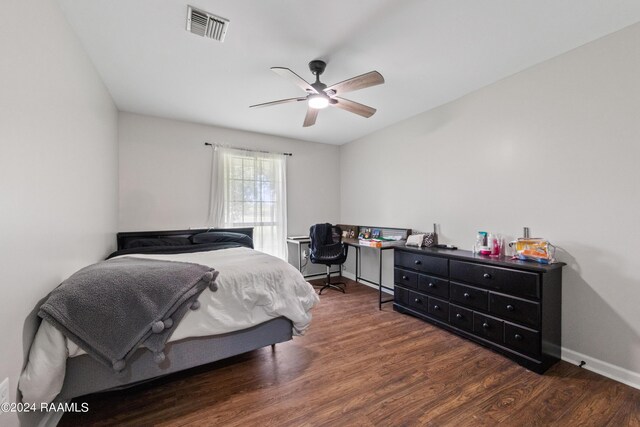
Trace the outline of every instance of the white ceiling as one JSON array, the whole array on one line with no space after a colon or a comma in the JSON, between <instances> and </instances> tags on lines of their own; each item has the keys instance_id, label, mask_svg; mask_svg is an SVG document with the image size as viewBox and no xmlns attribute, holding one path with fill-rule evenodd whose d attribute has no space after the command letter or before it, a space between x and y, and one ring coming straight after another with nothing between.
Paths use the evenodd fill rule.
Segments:
<instances>
[{"instance_id":1,"label":"white ceiling","mask_svg":"<svg viewBox=\"0 0 640 427\"><path fill-rule=\"evenodd\" d=\"M545 60L634 23L640 21L640 1L630 0L295 0L59 0L64 12L83 43L120 110L333 144L345 143L442 104ZM344 97L378 108L378 112L368 119L331 107L321 111L315 127L302 128L306 107L302 102L249 110L248 105L303 95L302 90L269 70L273 66L288 67L307 80L313 80L307 64L312 59L322 59L329 63L321 81L330 84L373 70L379 71L385 78L386 84L351 93ZM186 31L187 3L231 20L225 43L198 37Z\"/></svg>"}]
</instances>

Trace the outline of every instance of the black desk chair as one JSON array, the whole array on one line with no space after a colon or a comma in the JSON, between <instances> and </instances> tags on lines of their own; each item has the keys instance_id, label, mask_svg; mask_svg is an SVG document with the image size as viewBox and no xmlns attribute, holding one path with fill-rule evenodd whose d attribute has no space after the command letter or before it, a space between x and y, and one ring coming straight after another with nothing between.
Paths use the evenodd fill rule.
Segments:
<instances>
[{"instance_id":1,"label":"black desk chair","mask_svg":"<svg viewBox=\"0 0 640 427\"><path fill-rule=\"evenodd\" d=\"M314 264L323 264L327 266L327 272L326 281L319 292L320 296L324 290L328 288L332 288L345 293L346 282L331 282L330 269L331 265L342 265L347 258L348 246L342 243L342 231L340 227L326 223L324 224L316 224L310 228L310 261Z\"/></svg>"}]
</instances>

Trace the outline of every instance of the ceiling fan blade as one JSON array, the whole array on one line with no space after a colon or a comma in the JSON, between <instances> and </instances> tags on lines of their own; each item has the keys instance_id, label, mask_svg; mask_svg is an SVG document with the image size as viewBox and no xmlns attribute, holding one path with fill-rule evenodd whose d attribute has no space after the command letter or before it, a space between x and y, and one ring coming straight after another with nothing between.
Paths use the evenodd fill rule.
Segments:
<instances>
[{"instance_id":1,"label":"ceiling fan blade","mask_svg":"<svg viewBox=\"0 0 640 427\"><path fill-rule=\"evenodd\" d=\"M334 103L332 102L328 105L335 107L357 114L363 117L368 118L372 116L377 111L376 109L353 101L346 99L338 97L334 97L333 100L338 101Z\"/></svg>"},{"instance_id":2,"label":"ceiling fan blade","mask_svg":"<svg viewBox=\"0 0 640 427\"><path fill-rule=\"evenodd\" d=\"M263 107L275 105L292 102L300 101L304 101L307 99L304 97L300 98L292 98L279 100L270 102L253 105L252 104L249 108L259 107Z\"/></svg>"},{"instance_id":3,"label":"ceiling fan blade","mask_svg":"<svg viewBox=\"0 0 640 427\"><path fill-rule=\"evenodd\" d=\"M340 82L326 88L324 92L331 90L335 91L338 95L349 92L373 86L385 83L385 81L382 75L376 71L371 71L371 72Z\"/></svg>"},{"instance_id":4,"label":"ceiling fan blade","mask_svg":"<svg viewBox=\"0 0 640 427\"><path fill-rule=\"evenodd\" d=\"M308 82L291 70L287 68L281 67L272 67L271 70L283 77L287 79L307 92L312 93L318 93Z\"/></svg>"},{"instance_id":5,"label":"ceiling fan blade","mask_svg":"<svg viewBox=\"0 0 640 427\"><path fill-rule=\"evenodd\" d=\"M303 127L308 127L314 125L316 121L318 114L319 110L314 108L308 107L308 109L304 120Z\"/></svg>"}]
</instances>

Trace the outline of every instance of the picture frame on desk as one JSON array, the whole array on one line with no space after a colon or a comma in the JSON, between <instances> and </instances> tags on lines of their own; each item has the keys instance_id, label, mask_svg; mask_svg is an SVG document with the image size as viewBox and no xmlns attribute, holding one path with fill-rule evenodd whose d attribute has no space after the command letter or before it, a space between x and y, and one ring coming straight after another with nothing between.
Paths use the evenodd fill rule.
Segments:
<instances>
[{"instance_id":1,"label":"picture frame on desk","mask_svg":"<svg viewBox=\"0 0 640 427\"><path fill-rule=\"evenodd\" d=\"M338 225L342 230L342 237L345 238L350 238L352 239L357 237L357 233L358 227L359 226L351 225L338 224Z\"/></svg>"}]
</instances>

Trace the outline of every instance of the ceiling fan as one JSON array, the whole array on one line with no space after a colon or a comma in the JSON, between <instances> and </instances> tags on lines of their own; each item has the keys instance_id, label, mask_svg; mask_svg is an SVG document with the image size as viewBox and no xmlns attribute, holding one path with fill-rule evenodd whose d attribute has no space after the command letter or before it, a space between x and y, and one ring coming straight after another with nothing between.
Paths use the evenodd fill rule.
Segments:
<instances>
[{"instance_id":1,"label":"ceiling fan","mask_svg":"<svg viewBox=\"0 0 640 427\"><path fill-rule=\"evenodd\" d=\"M385 83L382 75L376 71L372 71L365 74L342 81L328 87L319 80L326 67L326 62L319 60L314 60L309 63L310 72L316 76L315 82L310 84L290 69L282 67L272 67L271 70L295 84L308 93L306 97L289 98L250 106L250 108L269 106L292 102L307 101L308 107L303 126L308 127L315 124L319 110L330 106L339 108L359 115L366 118L371 117L377 109L337 96L345 93Z\"/></svg>"}]
</instances>

